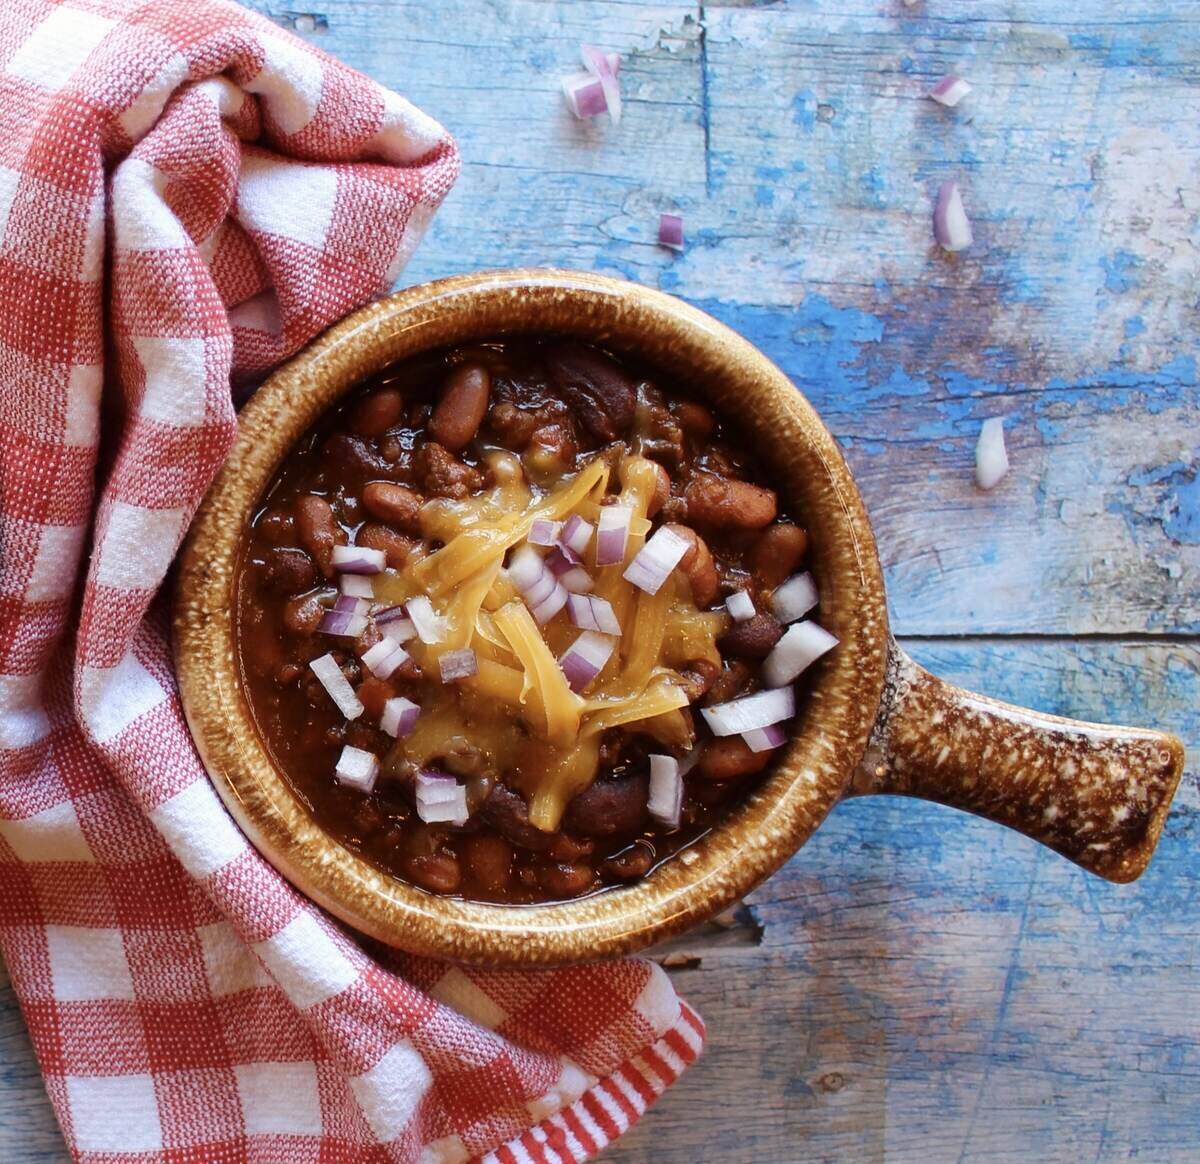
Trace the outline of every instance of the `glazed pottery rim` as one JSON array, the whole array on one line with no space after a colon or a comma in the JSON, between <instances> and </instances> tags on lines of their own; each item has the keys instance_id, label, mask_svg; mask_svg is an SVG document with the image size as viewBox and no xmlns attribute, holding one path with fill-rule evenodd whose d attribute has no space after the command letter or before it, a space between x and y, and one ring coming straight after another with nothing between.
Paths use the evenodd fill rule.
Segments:
<instances>
[{"instance_id":1,"label":"glazed pottery rim","mask_svg":"<svg viewBox=\"0 0 1200 1164\"><path fill-rule=\"evenodd\" d=\"M353 928L412 953L493 966L556 965L630 953L716 915L776 870L801 846L842 796L869 740L880 704L890 643L882 576L863 503L835 440L788 378L754 346L709 316L665 293L608 277L556 269L515 269L456 276L404 290L360 309L319 337L269 378L242 411L237 440L197 515L184 550L176 593L174 644L183 706L202 760L230 812L263 855L299 889ZM431 895L376 868L321 830L270 756L241 689L235 639L235 585L246 525L286 453L328 408L374 372L418 352L508 334L565 334L629 354L682 379L726 414L737 404L739 426L764 454L770 479L811 534L811 565L823 594L820 620L840 638L839 648L816 666L817 676L783 755L755 791L713 832L659 866L644 881L561 904L493 905Z\"/></svg>"}]
</instances>

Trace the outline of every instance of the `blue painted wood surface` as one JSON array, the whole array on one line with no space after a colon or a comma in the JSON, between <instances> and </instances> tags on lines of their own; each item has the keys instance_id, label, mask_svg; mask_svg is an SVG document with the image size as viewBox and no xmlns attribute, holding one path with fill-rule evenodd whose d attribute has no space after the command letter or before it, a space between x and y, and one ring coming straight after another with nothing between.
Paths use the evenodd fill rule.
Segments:
<instances>
[{"instance_id":1,"label":"blue painted wood surface","mask_svg":"<svg viewBox=\"0 0 1200 1164\"><path fill-rule=\"evenodd\" d=\"M728 0L700 5L619 0L258 0L252 5L410 97L455 131L465 170L404 281L493 266L553 264L617 273L684 296L733 326L774 357L818 407L848 452L875 522L897 631L922 663L964 686L1067 715L1166 726L1186 738L1189 769L1151 871L1130 888L1098 883L1027 841L952 811L905 801L857 801L838 809L809 845L725 924L675 943L665 956L713 1031L707 1056L611 1158L617 1161L1044 1161L1194 1161L1200 1141L1200 860L1196 856L1200 807L1200 394L1195 377L1200 316L1200 10L1193 0L920 0ZM0 1160L65 1160L10 993L0 991ZM575 68L581 39L621 52L626 115L620 127L573 121L563 108L558 77ZM951 260L930 239L931 195L945 177L959 179L978 242ZM972 449L980 420L1006 415L1012 473L991 495L973 488ZM921 94L949 70L966 74L976 90L956 111L939 108ZM653 244L659 211L683 210L689 246L677 256Z\"/></svg>"}]
</instances>

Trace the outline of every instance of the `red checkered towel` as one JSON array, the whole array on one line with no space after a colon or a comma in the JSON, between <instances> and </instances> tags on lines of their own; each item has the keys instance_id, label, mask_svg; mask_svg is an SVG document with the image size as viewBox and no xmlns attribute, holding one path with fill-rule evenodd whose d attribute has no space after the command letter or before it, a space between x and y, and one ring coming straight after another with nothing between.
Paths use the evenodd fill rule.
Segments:
<instances>
[{"instance_id":1,"label":"red checkered towel","mask_svg":"<svg viewBox=\"0 0 1200 1164\"><path fill-rule=\"evenodd\" d=\"M394 279L457 171L456 149L442 128L411 105L261 19L217 0L5 0L0 7L0 942L62 1127L76 1160L96 1162L343 1161L583 1161L628 1127L699 1051L703 1029L658 968L638 961L522 975L473 972L365 946L297 894L255 852L225 814L194 753L174 688L159 589L173 554L236 429L229 382L261 372Z\"/></svg>"}]
</instances>

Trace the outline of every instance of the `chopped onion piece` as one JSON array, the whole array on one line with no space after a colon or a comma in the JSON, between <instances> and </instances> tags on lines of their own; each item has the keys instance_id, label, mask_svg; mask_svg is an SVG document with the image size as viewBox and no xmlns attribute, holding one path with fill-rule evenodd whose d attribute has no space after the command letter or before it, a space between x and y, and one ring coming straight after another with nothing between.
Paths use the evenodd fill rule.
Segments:
<instances>
[{"instance_id":1,"label":"chopped onion piece","mask_svg":"<svg viewBox=\"0 0 1200 1164\"><path fill-rule=\"evenodd\" d=\"M930 98L946 107L955 107L966 96L972 91L972 86L964 79L954 74L950 74L940 79L927 94Z\"/></svg>"},{"instance_id":2,"label":"chopped onion piece","mask_svg":"<svg viewBox=\"0 0 1200 1164\"><path fill-rule=\"evenodd\" d=\"M659 244L668 248L681 251L684 247L683 219L681 215L665 213L660 215L658 238Z\"/></svg>"},{"instance_id":3,"label":"chopped onion piece","mask_svg":"<svg viewBox=\"0 0 1200 1164\"><path fill-rule=\"evenodd\" d=\"M364 616L369 612L370 604L366 600L345 594L340 594L330 609L336 612Z\"/></svg>"},{"instance_id":4,"label":"chopped onion piece","mask_svg":"<svg viewBox=\"0 0 1200 1164\"><path fill-rule=\"evenodd\" d=\"M383 637L362 655L362 661L376 678L383 680L389 679L395 671L409 659L409 654L400 645L389 638Z\"/></svg>"},{"instance_id":5,"label":"chopped onion piece","mask_svg":"<svg viewBox=\"0 0 1200 1164\"><path fill-rule=\"evenodd\" d=\"M773 688L791 692L790 683L813 662L838 644L838 640L823 628L811 621L803 621L791 625L764 661L762 673L764 680Z\"/></svg>"},{"instance_id":6,"label":"chopped onion piece","mask_svg":"<svg viewBox=\"0 0 1200 1164\"><path fill-rule=\"evenodd\" d=\"M703 744L696 744L686 755L679 760L679 772L681 776L687 775L695 766L699 760L703 751Z\"/></svg>"},{"instance_id":7,"label":"chopped onion piece","mask_svg":"<svg viewBox=\"0 0 1200 1164\"><path fill-rule=\"evenodd\" d=\"M535 606L531 606L531 613L534 619L539 625L543 625L560 612L566 604L569 592L556 580L552 592Z\"/></svg>"},{"instance_id":8,"label":"chopped onion piece","mask_svg":"<svg viewBox=\"0 0 1200 1164\"><path fill-rule=\"evenodd\" d=\"M947 251L954 252L964 250L973 243L973 235L971 225L965 211L957 183L953 181L947 181L942 184L939 190L934 215L934 231L937 242Z\"/></svg>"},{"instance_id":9,"label":"chopped onion piece","mask_svg":"<svg viewBox=\"0 0 1200 1164\"><path fill-rule=\"evenodd\" d=\"M678 761L673 757L652 753L649 757L650 769L649 792L647 807L649 814L661 823L672 829L679 827L683 792L683 784Z\"/></svg>"},{"instance_id":10,"label":"chopped onion piece","mask_svg":"<svg viewBox=\"0 0 1200 1164\"><path fill-rule=\"evenodd\" d=\"M584 64L588 71L596 76L602 85L608 113L614 125L619 124L622 112L622 101L616 71L610 61L609 56L593 46L581 45L581 54Z\"/></svg>"},{"instance_id":11,"label":"chopped onion piece","mask_svg":"<svg viewBox=\"0 0 1200 1164\"><path fill-rule=\"evenodd\" d=\"M423 594L407 600L406 610L422 643L431 644L442 641L446 632L446 621L443 616L436 613L429 598Z\"/></svg>"},{"instance_id":12,"label":"chopped onion piece","mask_svg":"<svg viewBox=\"0 0 1200 1164\"><path fill-rule=\"evenodd\" d=\"M309 666L345 718L352 720L357 718L363 713L364 709L353 688L343 674L340 667L330 652L310 662Z\"/></svg>"},{"instance_id":13,"label":"chopped onion piece","mask_svg":"<svg viewBox=\"0 0 1200 1164\"><path fill-rule=\"evenodd\" d=\"M1009 467L1004 435L1002 418L994 417L984 421L977 442L975 451L976 471L976 479L979 489L990 490L1007 474Z\"/></svg>"},{"instance_id":14,"label":"chopped onion piece","mask_svg":"<svg viewBox=\"0 0 1200 1164\"><path fill-rule=\"evenodd\" d=\"M558 587L558 582L552 573L548 569L542 577L524 592L524 597L531 608L540 604L550 597Z\"/></svg>"},{"instance_id":15,"label":"chopped onion piece","mask_svg":"<svg viewBox=\"0 0 1200 1164\"><path fill-rule=\"evenodd\" d=\"M613 652L615 644L611 637L589 630L581 633L559 659L559 664L572 690L578 692L582 690L600 674Z\"/></svg>"},{"instance_id":16,"label":"chopped onion piece","mask_svg":"<svg viewBox=\"0 0 1200 1164\"><path fill-rule=\"evenodd\" d=\"M576 566L559 577L558 582L570 593L585 594L591 591L594 587L594 580L582 566Z\"/></svg>"},{"instance_id":17,"label":"chopped onion piece","mask_svg":"<svg viewBox=\"0 0 1200 1164\"><path fill-rule=\"evenodd\" d=\"M547 547L552 547L557 543L562 523L546 518L539 518L532 522L527 541L531 544Z\"/></svg>"},{"instance_id":18,"label":"chopped onion piece","mask_svg":"<svg viewBox=\"0 0 1200 1164\"><path fill-rule=\"evenodd\" d=\"M574 594L570 594L567 599L568 615L572 623L581 629L595 631L610 635L622 635L621 626L609 601L600 597Z\"/></svg>"},{"instance_id":19,"label":"chopped onion piece","mask_svg":"<svg viewBox=\"0 0 1200 1164\"><path fill-rule=\"evenodd\" d=\"M374 587L373 580L370 576L351 574L342 574L339 579L339 589L343 595L369 600L374 600Z\"/></svg>"},{"instance_id":20,"label":"chopped onion piece","mask_svg":"<svg viewBox=\"0 0 1200 1164\"><path fill-rule=\"evenodd\" d=\"M379 725L383 731L394 738L400 738L411 733L421 712L420 706L404 697L393 697L385 702Z\"/></svg>"},{"instance_id":21,"label":"chopped onion piece","mask_svg":"<svg viewBox=\"0 0 1200 1164\"><path fill-rule=\"evenodd\" d=\"M416 801L418 817L426 823L448 823L461 826L467 822L469 815L466 800L466 789L451 777L429 772L419 772L416 778Z\"/></svg>"},{"instance_id":22,"label":"chopped onion piece","mask_svg":"<svg viewBox=\"0 0 1200 1164\"><path fill-rule=\"evenodd\" d=\"M367 621L365 617L349 611L330 610L323 617L318 627L319 632L341 637L356 638L366 629Z\"/></svg>"},{"instance_id":23,"label":"chopped onion piece","mask_svg":"<svg viewBox=\"0 0 1200 1164\"><path fill-rule=\"evenodd\" d=\"M771 724L766 727L741 733L743 739L752 752L759 752L776 749L787 741L787 731L779 724Z\"/></svg>"},{"instance_id":24,"label":"chopped onion piece","mask_svg":"<svg viewBox=\"0 0 1200 1164\"><path fill-rule=\"evenodd\" d=\"M577 514L571 516L564 525L558 539L559 545L573 551L576 556L576 561L582 560L577 556L583 554L591 540L595 527Z\"/></svg>"},{"instance_id":25,"label":"chopped onion piece","mask_svg":"<svg viewBox=\"0 0 1200 1164\"><path fill-rule=\"evenodd\" d=\"M701 709L701 714L712 732L718 736L729 736L759 729L792 717L795 713L794 691L789 687L779 687L724 703Z\"/></svg>"},{"instance_id":26,"label":"chopped onion piece","mask_svg":"<svg viewBox=\"0 0 1200 1164\"><path fill-rule=\"evenodd\" d=\"M457 679L469 677L476 674L478 670L477 658L474 649L464 648L445 652L439 658L439 665L442 683L448 683Z\"/></svg>"},{"instance_id":27,"label":"chopped onion piece","mask_svg":"<svg viewBox=\"0 0 1200 1164\"><path fill-rule=\"evenodd\" d=\"M596 116L609 110L603 82L590 72L581 72L562 78L562 87L569 109L576 118L585 119Z\"/></svg>"},{"instance_id":28,"label":"chopped onion piece","mask_svg":"<svg viewBox=\"0 0 1200 1164\"><path fill-rule=\"evenodd\" d=\"M547 569L556 576L560 576L581 563L582 557L568 546L558 544L544 559Z\"/></svg>"},{"instance_id":29,"label":"chopped onion piece","mask_svg":"<svg viewBox=\"0 0 1200 1164\"><path fill-rule=\"evenodd\" d=\"M335 569L343 573L364 574L375 574L382 571L386 564L386 557L383 551L360 546L334 546L332 554L332 564Z\"/></svg>"},{"instance_id":30,"label":"chopped onion piece","mask_svg":"<svg viewBox=\"0 0 1200 1164\"><path fill-rule=\"evenodd\" d=\"M601 507L599 515L595 563L597 567L619 564L624 561L627 542L634 510L629 506L613 505Z\"/></svg>"},{"instance_id":31,"label":"chopped onion piece","mask_svg":"<svg viewBox=\"0 0 1200 1164\"><path fill-rule=\"evenodd\" d=\"M786 624L797 621L817 605L819 598L818 589L811 573L805 572L790 577L778 586L772 595L771 602L772 611L780 621Z\"/></svg>"},{"instance_id":32,"label":"chopped onion piece","mask_svg":"<svg viewBox=\"0 0 1200 1164\"><path fill-rule=\"evenodd\" d=\"M509 576L515 588L524 593L538 581L546 573L546 566L541 556L529 546L523 546L514 552L507 568Z\"/></svg>"},{"instance_id":33,"label":"chopped onion piece","mask_svg":"<svg viewBox=\"0 0 1200 1164\"><path fill-rule=\"evenodd\" d=\"M729 614L735 621L742 622L747 621L755 616L756 610L752 599L747 591L736 591L727 598L726 605Z\"/></svg>"},{"instance_id":34,"label":"chopped onion piece","mask_svg":"<svg viewBox=\"0 0 1200 1164\"><path fill-rule=\"evenodd\" d=\"M370 793L375 785L379 770L379 760L373 753L346 744L343 749L335 767L335 775L339 783L364 793Z\"/></svg>"},{"instance_id":35,"label":"chopped onion piece","mask_svg":"<svg viewBox=\"0 0 1200 1164\"><path fill-rule=\"evenodd\" d=\"M390 640L398 644L406 642L417 636L416 628L410 619L403 617L398 617L382 623L376 618L376 623L383 635Z\"/></svg>"},{"instance_id":36,"label":"chopped onion piece","mask_svg":"<svg viewBox=\"0 0 1200 1164\"><path fill-rule=\"evenodd\" d=\"M430 769L425 769L418 772L415 779L415 791L417 799L432 803L441 803L452 801L456 798L458 786L456 778L449 774Z\"/></svg>"},{"instance_id":37,"label":"chopped onion piece","mask_svg":"<svg viewBox=\"0 0 1200 1164\"><path fill-rule=\"evenodd\" d=\"M661 527L642 547L622 575L625 579L649 594L656 594L689 549L689 543L665 527Z\"/></svg>"}]
</instances>

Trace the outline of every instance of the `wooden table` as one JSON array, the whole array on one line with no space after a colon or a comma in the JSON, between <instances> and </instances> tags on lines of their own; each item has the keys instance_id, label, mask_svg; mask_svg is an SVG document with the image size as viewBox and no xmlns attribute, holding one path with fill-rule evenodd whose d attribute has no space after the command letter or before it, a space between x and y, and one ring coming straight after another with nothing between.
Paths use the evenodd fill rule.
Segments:
<instances>
[{"instance_id":1,"label":"wooden table","mask_svg":"<svg viewBox=\"0 0 1200 1164\"><path fill-rule=\"evenodd\" d=\"M677 983L709 1020L707 1056L607 1159L626 1162L761 1161L1194 1161L1200 1151L1200 784L1200 504L1197 358L1200 174L1200 10L1193 0L814 0L706 3L342 0L256 0L254 6L413 99L456 132L466 165L405 281L494 266L555 264L614 273L682 295L736 328L780 362L843 442L875 521L897 631L922 663L969 687L1059 713L1173 728L1191 747L1189 769L1153 866L1130 888L1095 881L1026 840L950 810L887 799L850 803L723 928L676 943ZM10 992L0 993L0 1160L66 1159ZM619 127L571 120L558 90L584 39L621 53L626 116ZM978 241L962 258L946 258L930 239L931 196L944 178L959 179ZM1012 474L990 495L974 489L971 452L982 418L1007 416ZM953 112L921 96L946 71L962 71L976 91ZM678 256L654 245L659 211L683 211L689 246Z\"/></svg>"}]
</instances>

